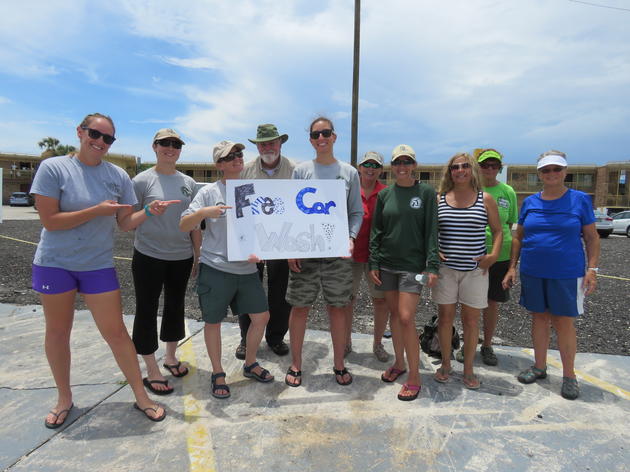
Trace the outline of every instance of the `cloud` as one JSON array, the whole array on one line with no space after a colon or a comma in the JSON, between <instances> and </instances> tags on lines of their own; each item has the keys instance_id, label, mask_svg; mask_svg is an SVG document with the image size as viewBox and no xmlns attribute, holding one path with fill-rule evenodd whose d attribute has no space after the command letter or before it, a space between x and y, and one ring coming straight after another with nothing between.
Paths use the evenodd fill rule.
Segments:
<instances>
[{"instance_id":1,"label":"cloud","mask_svg":"<svg viewBox=\"0 0 630 472\"><path fill-rule=\"evenodd\" d=\"M0 97L0 104L7 104L12 102L9 98L1 96Z\"/></svg>"},{"instance_id":2,"label":"cloud","mask_svg":"<svg viewBox=\"0 0 630 472\"><path fill-rule=\"evenodd\" d=\"M167 63L173 65L180 67L194 69L216 69L218 66L217 62L205 57L191 58L182 58L170 57L158 56L158 58Z\"/></svg>"}]
</instances>

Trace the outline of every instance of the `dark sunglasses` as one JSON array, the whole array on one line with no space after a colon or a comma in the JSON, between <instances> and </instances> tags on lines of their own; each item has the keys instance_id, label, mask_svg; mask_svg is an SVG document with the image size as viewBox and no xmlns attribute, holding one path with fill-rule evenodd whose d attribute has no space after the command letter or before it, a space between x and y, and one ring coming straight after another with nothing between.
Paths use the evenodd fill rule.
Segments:
<instances>
[{"instance_id":1,"label":"dark sunglasses","mask_svg":"<svg viewBox=\"0 0 630 472\"><path fill-rule=\"evenodd\" d=\"M453 164L449 166L450 171L453 171L461 169L468 169L471 167L470 163L463 163L461 164Z\"/></svg>"},{"instance_id":2,"label":"dark sunglasses","mask_svg":"<svg viewBox=\"0 0 630 472\"><path fill-rule=\"evenodd\" d=\"M501 164L495 163L489 163L483 162L479 164L480 167L484 169L499 169L501 168Z\"/></svg>"},{"instance_id":3,"label":"dark sunglasses","mask_svg":"<svg viewBox=\"0 0 630 472\"><path fill-rule=\"evenodd\" d=\"M319 138L320 134L325 138L329 138L332 135L333 131L332 129L323 129L325 130L317 131L311 131L310 134L310 138L315 140Z\"/></svg>"},{"instance_id":4,"label":"dark sunglasses","mask_svg":"<svg viewBox=\"0 0 630 472\"><path fill-rule=\"evenodd\" d=\"M557 166L555 167L546 167L539 169L540 171L541 172L545 174L552 172L557 173L562 172L564 169L564 167Z\"/></svg>"},{"instance_id":5,"label":"dark sunglasses","mask_svg":"<svg viewBox=\"0 0 630 472\"><path fill-rule=\"evenodd\" d=\"M376 169L382 168L382 165L379 164L375 162L366 162L361 164L362 167Z\"/></svg>"},{"instance_id":6,"label":"dark sunglasses","mask_svg":"<svg viewBox=\"0 0 630 472\"><path fill-rule=\"evenodd\" d=\"M161 139L163 140L156 141L156 143L163 147L171 147L175 149L180 149L182 148L182 144L180 141L172 139Z\"/></svg>"},{"instance_id":7,"label":"dark sunglasses","mask_svg":"<svg viewBox=\"0 0 630 472\"><path fill-rule=\"evenodd\" d=\"M223 162L230 162L237 158L243 158L243 152L241 151L233 151L235 152L231 152L226 156L222 158L221 158L217 161L218 163Z\"/></svg>"},{"instance_id":8,"label":"dark sunglasses","mask_svg":"<svg viewBox=\"0 0 630 472\"><path fill-rule=\"evenodd\" d=\"M398 159L393 161L392 161L391 165L394 166L402 165L405 166L409 166L414 164L416 162L412 160L402 159Z\"/></svg>"},{"instance_id":9,"label":"dark sunglasses","mask_svg":"<svg viewBox=\"0 0 630 472\"><path fill-rule=\"evenodd\" d=\"M106 144L111 145L116 139L114 136L107 134L101 132L95 129L90 128L86 126L82 126L81 129L88 131L88 136L92 139L98 139L102 137L103 142Z\"/></svg>"}]
</instances>

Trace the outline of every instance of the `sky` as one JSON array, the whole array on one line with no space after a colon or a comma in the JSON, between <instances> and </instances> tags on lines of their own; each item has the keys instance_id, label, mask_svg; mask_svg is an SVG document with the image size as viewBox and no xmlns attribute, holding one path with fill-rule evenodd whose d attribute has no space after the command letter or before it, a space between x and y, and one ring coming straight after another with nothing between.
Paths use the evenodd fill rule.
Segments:
<instances>
[{"instance_id":1,"label":"sky","mask_svg":"<svg viewBox=\"0 0 630 472\"><path fill-rule=\"evenodd\" d=\"M76 126L88 112L109 114L115 121L117 141L109 151L138 156L145 162L156 160L150 145L155 132L161 127L174 127L186 141L180 162L209 162L213 144L224 139L245 143L247 160L256 156L256 147L246 139L255 137L257 124L273 123L289 137L282 154L300 161L315 157L307 135L309 123L320 114L332 118L338 136L334 152L338 159L350 162L354 2L350 0L190 0L183 2L160 0L111 0L104 2L72 0L23 0L19 2L3 2L0 31L0 152L40 154L39 140L52 135L65 144L77 145ZM540 153L553 148L566 152L570 164L594 164L630 160L630 0L530 0L526 1L458 0L362 0L361 19L360 93L358 152L380 151L389 163L392 149L401 142L412 146L420 163L442 164L454 153L491 146L503 152L506 163L533 164Z\"/></svg>"}]
</instances>

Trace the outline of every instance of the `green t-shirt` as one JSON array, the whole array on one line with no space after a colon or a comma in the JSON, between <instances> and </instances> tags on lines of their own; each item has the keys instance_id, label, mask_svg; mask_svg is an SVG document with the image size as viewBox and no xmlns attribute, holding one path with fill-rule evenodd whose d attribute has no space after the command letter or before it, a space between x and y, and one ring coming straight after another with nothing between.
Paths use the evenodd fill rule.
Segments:
<instances>
[{"instance_id":1,"label":"green t-shirt","mask_svg":"<svg viewBox=\"0 0 630 472\"><path fill-rule=\"evenodd\" d=\"M500 182L492 187L484 187L483 191L491 195L497 203L499 216L503 233L503 239L502 248L499 256L498 261L510 260L512 237L511 226L518 221L517 197L512 187L506 184ZM488 225L486 228L486 244L488 253L492 252L492 233Z\"/></svg>"}]
</instances>

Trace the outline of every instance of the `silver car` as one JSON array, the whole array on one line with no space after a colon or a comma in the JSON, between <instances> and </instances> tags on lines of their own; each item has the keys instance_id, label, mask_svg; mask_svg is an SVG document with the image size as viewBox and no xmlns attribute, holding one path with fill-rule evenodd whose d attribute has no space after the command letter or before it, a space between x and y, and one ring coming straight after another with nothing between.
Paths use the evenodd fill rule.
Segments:
<instances>
[{"instance_id":1,"label":"silver car","mask_svg":"<svg viewBox=\"0 0 630 472\"><path fill-rule=\"evenodd\" d=\"M612 216L613 229L613 233L618 234L626 234L626 236L630 237L630 210L626 210L616 214Z\"/></svg>"},{"instance_id":2,"label":"silver car","mask_svg":"<svg viewBox=\"0 0 630 472\"><path fill-rule=\"evenodd\" d=\"M25 192L13 192L9 199L9 206L31 206L34 204L34 200L32 196Z\"/></svg>"},{"instance_id":3,"label":"silver car","mask_svg":"<svg viewBox=\"0 0 630 472\"><path fill-rule=\"evenodd\" d=\"M598 210L594 210L596 229L601 238L607 238L613 231L613 219L604 213Z\"/></svg>"}]
</instances>

